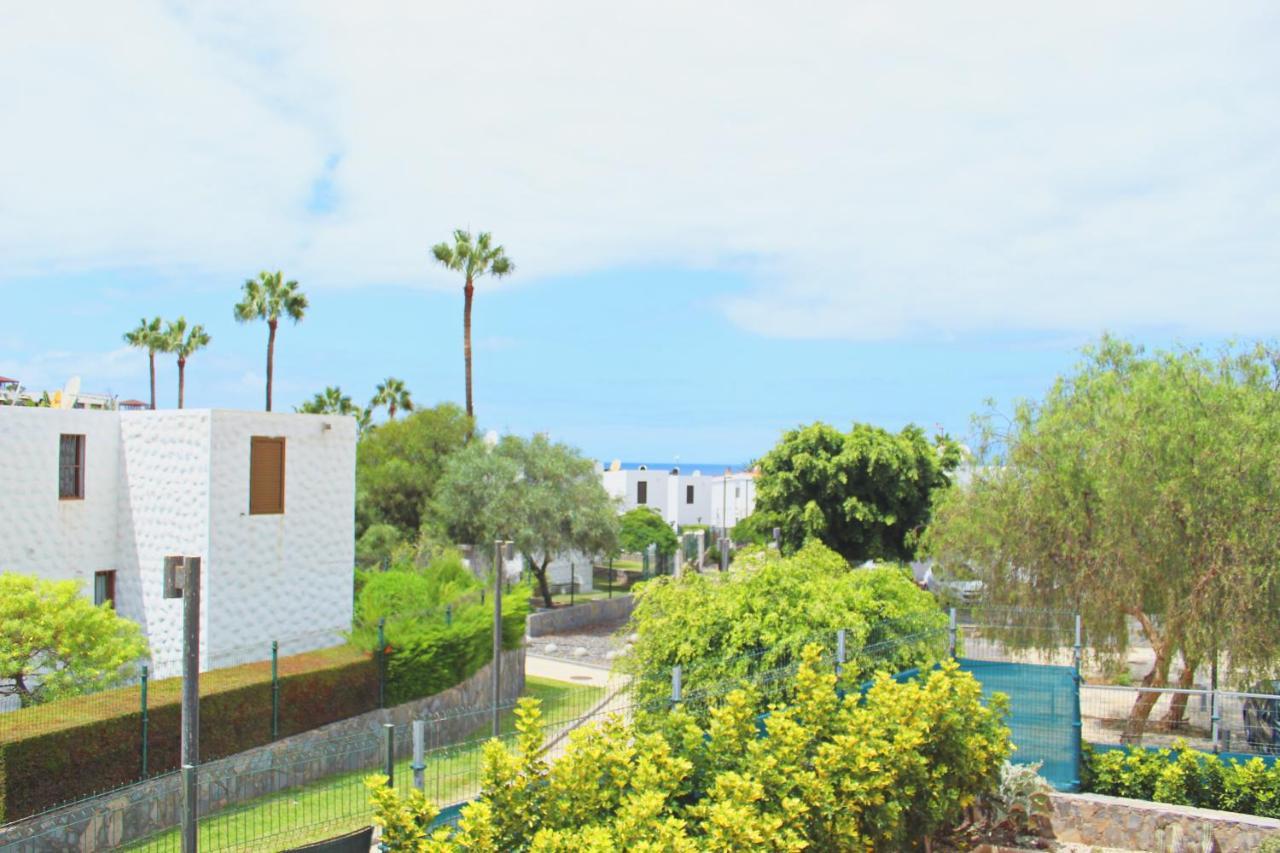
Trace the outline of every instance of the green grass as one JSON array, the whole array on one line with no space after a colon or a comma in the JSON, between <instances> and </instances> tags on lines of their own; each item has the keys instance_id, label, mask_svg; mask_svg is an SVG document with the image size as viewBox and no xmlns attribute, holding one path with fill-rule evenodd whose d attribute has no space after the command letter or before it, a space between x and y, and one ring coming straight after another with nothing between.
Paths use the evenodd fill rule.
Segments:
<instances>
[{"instance_id":1,"label":"green grass","mask_svg":"<svg viewBox=\"0 0 1280 853\"><path fill-rule=\"evenodd\" d=\"M202 850L250 849L276 849L331 837L369 825L371 812L363 779L380 770L368 769L342 774L243 803L200 821L200 846ZM486 720L465 742L429 754L425 762L426 792L432 799L446 805L471 794L479 779L483 746L489 725ZM603 689L528 676L524 695L541 699L544 720L551 724L568 721L584 714L603 698ZM132 844L124 849L138 851L177 851L181 848L178 828ZM405 758L395 764L396 786L402 790L409 786L412 780L411 759ZM514 731L512 714L503 714L502 729L505 735Z\"/></svg>"}]
</instances>

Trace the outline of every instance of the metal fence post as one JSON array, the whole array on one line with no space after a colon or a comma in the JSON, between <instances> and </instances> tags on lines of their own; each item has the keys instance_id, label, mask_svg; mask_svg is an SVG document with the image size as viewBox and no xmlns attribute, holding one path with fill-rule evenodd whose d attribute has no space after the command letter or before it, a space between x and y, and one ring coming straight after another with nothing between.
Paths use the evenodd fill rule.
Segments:
<instances>
[{"instance_id":1,"label":"metal fence post","mask_svg":"<svg viewBox=\"0 0 1280 853\"><path fill-rule=\"evenodd\" d=\"M956 657L958 628L957 625L957 611L955 607L950 607L949 612L948 643L948 657L953 659Z\"/></svg>"},{"instance_id":2,"label":"metal fence post","mask_svg":"<svg viewBox=\"0 0 1280 853\"><path fill-rule=\"evenodd\" d=\"M385 617L379 617L377 632L379 672L378 687L378 708L385 708L386 656Z\"/></svg>"},{"instance_id":3,"label":"metal fence post","mask_svg":"<svg viewBox=\"0 0 1280 853\"><path fill-rule=\"evenodd\" d=\"M148 772L149 726L148 705L148 692L149 670L148 665L143 665L141 670L140 693L141 719L141 778L147 778Z\"/></svg>"},{"instance_id":4,"label":"metal fence post","mask_svg":"<svg viewBox=\"0 0 1280 853\"><path fill-rule=\"evenodd\" d=\"M452 604L447 604L445 608L445 621L446 627L451 627L452 623Z\"/></svg>"},{"instance_id":5,"label":"metal fence post","mask_svg":"<svg viewBox=\"0 0 1280 853\"><path fill-rule=\"evenodd\" d=\"M681 702L682 692L682 668L680 665L672 666L671 677L671 700L673 705Z\"/></svg>"},{"instance_id":6,"label":"metal fence post","mask_svg":"<svg viewBox=\"0 0 1280 853\"><path fill-rule=\"evenodd\" d=\"M425 785L424 772L425 768L424 759L425 721L420 719L413 721L412 733L413 737L413 757L411 767L413 774L413 786L420 791L424 790Z\"/></svg>"},{"instance_id":7,"label":"metal fence post","mask_svg":"<svg viewBox=\"0 0 1280 853\"><path fill-rule=\"evenodd\" d=\"M181 771L183 793L182 804L182 827L181 845L183 853L198 853L197 792L197 784L196 767L190 764L182 764Z\"/></svg>"},{"instance_id":8,"label":"metal fence post","mask_svg":"<svg viewBox=\"0 0 1280 853\"><path fill-rule=\"evenodd\" d=\"M1082 652L1082 617L1078 612L1075 616L1075 636L1073 650L1073 667L1074 671L1073 684L1075 692L1075 700L1073 704L1073 716L1072 725L1073 729L1074 777L1071 781L1070 791L1079 791L1083 765L1083 732L1082 711L1080 705L1080 696Z\"/></svg>"},{"instance_id":9,"label":"metal fence post","mask_svg":"<svg viewBox=\"0 0 1280 853\"><path fill-rule=\"evenodd\" d=\"M844 664L846 661L846 629L839 629L837 632L837 639L836 662L835 673L838 679L842 677Z\"/></svg>"},{"instance_id":10,"label":"metal fence post","mask_svg":"<svg viewBox=\"0 0 1280 853\"><path fill-rule=\"evenodd\" d=\"M1076 672L1076 676L1078 679L1082 661L1082 619L1081 615L1077 613L1075 619L1073 654L1073 666Z\"/></svg>"},{"instance_id":11,"label":"metal fence post","mask_svg":"<svg viewBox=\"0 0 1280 853\"><path fill-rule=\"evenodd\" d=\"M1210 692L1211 722L1211 751L1216 754L1221 751L1220 740L1220 708L1218 694L1216 687Z\"/></svg>"},{"instance_id":12,"label":"metal fence post","mask_svg":"<svg viewBox=\"0 0 1280 853\"><path fill-rule=\"evenodd\" d=\"M609 564L607 580L608 592L608 599L612 598L614 576L613 573L613 558L609 557Z\"/></svg>"},{"instance_id":13,"label":"metal fence post","mask_svg":"<svg viewBox=\"0 0 1280 853\"><path fill-rule=\"evenodd\" d=\"M394 788L394 746L395 726L391 723L383 723L384 737L384 772L388 779L387 786Z\"/></svg>"},{"instance_id":14,"label":"metal fence post","mask_svg":"<svg viewBox=\"0 0 1280 853\"><path fill-rule=\"evenodd\" d=\"M183 595L183 672L181 726L181 757L185 779L182 848L184 853L198 853L197 792L196 768L199 762L199 649L201 581L201 557L185 557L184 562Z\"/></svg>"},{"instance_id":15,"label":"metal fence post","mask_svg":"<svg viewBox=\"0 0 1280 853\"><path fill-rule=\"evenodd\" d=\"M278 674L278 641L272 641L272 709L271 736L273 741L278 739L279 704L280 688Z\"/></svg>"}]
</instances>

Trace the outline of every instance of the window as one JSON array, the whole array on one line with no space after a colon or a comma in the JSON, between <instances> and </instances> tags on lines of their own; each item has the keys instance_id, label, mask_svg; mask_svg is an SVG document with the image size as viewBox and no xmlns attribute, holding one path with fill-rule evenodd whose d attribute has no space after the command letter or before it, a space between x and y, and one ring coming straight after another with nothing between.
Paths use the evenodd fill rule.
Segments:
<instances>
[{"instance_id":1,"label":"window","mask_svg":"<svg viewBox=\"0 0 1280 853\"><path fill-rule=\"evenodd\" d=\"M694 504L694 485L686 485L686 504Z\"/></svg>"},{"instance_id":2,"label":"window","mask_svg":"<svg viewBox=\"0 0 1280 853\"><path fill-rule=\"evenodd\" d=\"M94 580L94 605L100 605L104 603L110 603L111 607L115 610L116 571L100 571L95 573Z\"/></svg>"},{"instance_id":3,"label":"window","mask_svg":"<svg viewBox=\"0 0 1280 853\"><path fill-rule=\"evenodd\" d=\"M740 497L740 487L735 486L734 495L735 499L736 498Z\"/></svg>"},{"instance_id":4,"label":"window","mask_svg":"<svg viewBox=\"0 0 1280 853\"><path fill-rule=\"evenodd\" d=\"M647 481L639 481L637 484L637 504L643 505L647 503Z\"/></svg>"},{"instance_id":5,"label":"window","mask_svg":"<svg viewBox=\"0 0 1280 853\"><path fill-rule=\"evenodd\" d=\"M59 499L82 499L84 495L84 468L85 436L64 434L60 436L59 459Z\"/></svg>"},{"instance_id":6,"label":"window","mask_svg":"<svg viewBox=\"0 0 1280 853\"><path fill-rule=\"evenodd\" d=\"M283 514L285 493L285 439L281 437L256 437L251 437L250 484L249 514Z\"/></svg>"}]
</instances>

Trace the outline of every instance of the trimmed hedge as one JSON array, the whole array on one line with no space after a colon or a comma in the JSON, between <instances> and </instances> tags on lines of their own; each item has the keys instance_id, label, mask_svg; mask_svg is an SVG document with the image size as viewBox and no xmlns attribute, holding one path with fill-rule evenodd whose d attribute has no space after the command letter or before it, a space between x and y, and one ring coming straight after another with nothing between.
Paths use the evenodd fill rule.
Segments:
<instances>
[{"instance_id":1,"label":"trimmed hedge","mask_svg":"<svg viewBox=\"0 0 1280 853\"><path fill-rule=\"evenodd\" d=\"M140 779L142 752L140 690L135 686L25 709L3 715L0 733L0 823L17 820L67 802L130 784ZM378 673L376 661L366 653L343 646L279 659L281 690L280 736L287 736L376 709L378 702ZM212 760L271 742L271 675L269 661L201 673L201 760ZM181 677L151 682L148 698L148 776L177 769L180 763Z\"/></svg>"}]
</instances>

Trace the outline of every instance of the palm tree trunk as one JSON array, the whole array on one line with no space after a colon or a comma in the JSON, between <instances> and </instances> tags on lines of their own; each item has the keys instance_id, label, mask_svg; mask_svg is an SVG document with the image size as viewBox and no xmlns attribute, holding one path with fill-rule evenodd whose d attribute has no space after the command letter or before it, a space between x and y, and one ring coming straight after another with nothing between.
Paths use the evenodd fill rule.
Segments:
<instances>
[{"instance_id":1,"label":"palm tree trunk","mask_svg":"<svg viewBox=\"0 0 1280 853\"><path fill-rule=\"evenodd\" d=\"M472 383L472 357L471 322L474 287L472 279L468 276L464 289L464 348L465 370L465 395L466 413L468 417L474 419Z\"/></svg>"},{"instance_id":2,"label":"palm tree trunk","mask_svg":"<svg viewBox=\"0 0 1280 853\"><path fill-rule=\"evenodd\" d=\"M278 321L274 319L268 320L269 330L269 336L267 353L266 372L266 411L271 412L272 406L274 343L277 329Z\"/></svg>"},{"instance_id":3,"label":"palm tree trunk","mask_svg":"<svg viewBox=\"0 0 1280 853\"><path fill-rule=\"evenodd\" d=\"M396 405L393 399L388 406L389 419L394 420L396 412Z\"/></svg>"},{"instance_id":4,"label":"palm tree trunk","mask_svg":"<svg viewBox=\"0 0 1280 853\"><path fill-rule=\"evenodd\" d=\"M150 410L156 410L156 381L155 354L155 350L149 350L150 386Z\"/></svg>"},{"instance_id":5,"label":"palm tree trunk","mask_svg":"<svg viewBox=\"0 0 1280 853\"><path fill-rule=\"evenodd\" d=\"M184 405L185 364L185 358L179 358L177 363L179 376L178 395L178 408L182 409Z\"/></svg>"}]
</instances>

